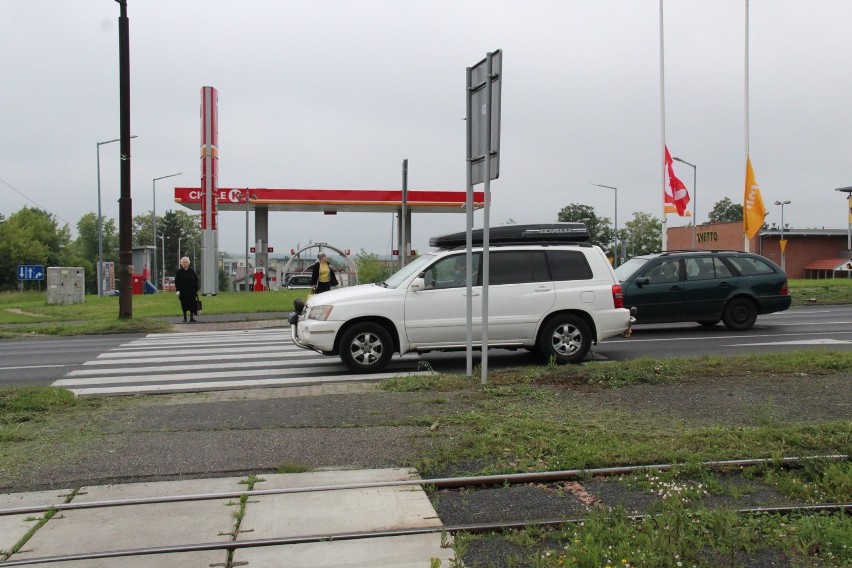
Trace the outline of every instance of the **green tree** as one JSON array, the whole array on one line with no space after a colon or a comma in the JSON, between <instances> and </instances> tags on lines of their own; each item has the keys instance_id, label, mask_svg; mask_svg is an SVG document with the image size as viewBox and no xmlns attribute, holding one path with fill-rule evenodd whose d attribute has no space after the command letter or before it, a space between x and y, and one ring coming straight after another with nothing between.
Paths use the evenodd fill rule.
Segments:
<instances>
[{"instance_id":1,"label":"green tree","mask_svg":"<svg viewBox=\"0 0 852 568\"><path fill-rule=\"evenodd\" d=\"M628 258L644 254L658 252L662 249L662 223L660 219L648 213L642 212L634 212L632 220L625 223L625 228L620 233L620 244L624 242L624 249Z\"/></svg>"},{"instance_id":2,"label":"green tree","mask_svg":"<svg viewBox=\"0 0 852 568\"><path fill-rule=\"evenodd\" d=\"M580 222L586 225L590 234L590 241L594 244L601 247L608 255L613 256L614 237L615 235L612 225L611 219L604 217L599 217L592 206L577 203L573 203L561 209L557 216L557 221L562 222Z\"/></svg>"},{"instance_id":3,"label":"green tree","mask_svg":"<svg viewBox=\"0 0 852 568\"><path fill-rule=\"evenodd\" d=\"M201 234L198 217L189 214L183 211L175 211L169 210L161 217L157 215L157 231L158 235L155 242L151 212L133 217L133 246L157 246L157 272L160 278L164 276L173 276L179 267L179 259L183 256L188 256L193 266L197 267L201 254ZM159 238L160 234L165 237L165 256L163 250L163 241ZM166 274L160 274L164 265Z\"/></svg>"},{"instance_id":4,"label":"green tree","mask_svg":"<svg viewBox=\"0 0 852 568\"><path fill-rule=\"evenodd\" d=\"M87 213L81 217L77 224L77 237L69 247L69 252L75 260L72 265L84 267L85 272L85 282L86 290L93 293L97 290L98 230L97 215L93 213ZM104 262L118 262L119 239L114 219L104 219L102 225L103 257Z\"/></svg>"},{"instance_id":5,"label":"green tree","mask_svg":"<svg viewBox=\"0 0 852 568\"><path fill-rule=\"evenodd\" d=\"M728 196L716 203L708 216L711 223L721 223L742 222L743 216L743 208L742 204L733 204Z\"/></svg>"},{"instance_id":6,"label":"green tree","mask_svg":"<svg viewBox=\"0 0 852 568\"><path fill-rule=\"evenodd\" d=\"M18 264L37 264L47 266L63 266L69 255L67 248L70 242L70 232L67 225L60 226L54 215L40 209L24 207L0 224L0 290L14 289L18 284L16 270Z\"/></svg>"},{"instance_id":7,"label":"green tree","mask_svg":"<svg viewBox=\"0 0 852 568\"><path fill-rule=\"evenodd\" d=\"M392 274L391 268L385 264L381 262L377 255L373 253L368 253L362 248L355 258L355 263L358 276L358 282L362 284L379 282L383 281Z\"/></svg>"}]
</instances>

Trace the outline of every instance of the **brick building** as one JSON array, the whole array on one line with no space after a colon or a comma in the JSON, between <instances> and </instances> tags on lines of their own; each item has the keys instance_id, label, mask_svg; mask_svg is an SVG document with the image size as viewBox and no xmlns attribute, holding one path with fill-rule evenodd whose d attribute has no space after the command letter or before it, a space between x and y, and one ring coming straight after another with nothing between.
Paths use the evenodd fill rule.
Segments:
<instances>
[{"instance_id":1,"label":"brick building","mask_svg":"<svg viewBox=\"0 0 852 568\"><path fill-rule=\"evenodd\" d=\"M789 278L852 278L852 253L848 246L848 231L844 229L786 229L784 233L786 248L785 268ZM696 226L696 250L744 250L743 223L704 224ZM781 265L780 229L776 227L761 230L750 242L750 251L764 256ZM693 227L670 227L667 232L667 249L672 250L692 250Z\"/></svg>"}]
</instances>

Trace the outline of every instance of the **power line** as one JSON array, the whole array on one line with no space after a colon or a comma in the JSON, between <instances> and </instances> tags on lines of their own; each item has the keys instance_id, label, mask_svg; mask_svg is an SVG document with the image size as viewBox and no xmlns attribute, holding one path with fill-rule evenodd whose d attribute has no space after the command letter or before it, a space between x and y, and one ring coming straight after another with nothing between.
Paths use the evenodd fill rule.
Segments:
<instances>
[{"instance_id":1,"label":"power line","mask_svg":"<svg viewBox=\"0 0 852 568\"><path fill-rule=\"evenodd\" d=\"M44 207L4 180L0 177L0 181L9 188L15 192L28 201L34 204L38 208L44 211L49 213L67 225L73 225L68 221L56 214L51 212L45 207Z\"/></svg>"}]
</instances>

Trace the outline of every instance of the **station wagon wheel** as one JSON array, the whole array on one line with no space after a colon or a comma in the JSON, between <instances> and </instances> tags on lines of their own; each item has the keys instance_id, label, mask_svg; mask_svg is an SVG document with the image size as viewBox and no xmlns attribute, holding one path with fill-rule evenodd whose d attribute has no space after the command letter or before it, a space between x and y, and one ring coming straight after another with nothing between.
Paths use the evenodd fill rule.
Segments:
<instances>
[{"instance_id":1,"label":"station wagon wheel","mask_svg":"<svg viewBox=\"0 0 852 568\"><path fill-rule=\"evenodd\" d=\"M360 373L380 372L389 362L393 353L393 341L385 328L375 323L365 322L353 326L346 330L341 338L339 351L341 360L350 370Z\"/></svg>"},{"instance_id":2,"label":"station wagon wheel","mask_svg":"<svg viewBox=\"0 0 852 568\"><path fill-rule=\"evenodd\" d=\"M554 358L556 362L560 364L581 362L589 351L591 343L591 331L583 319L575 315L558 315L544 325L539 340L539 349L546 359Z\"/></svg>"},{"instance_id":3,"label":"station wagon wheel","mask_svg":"<svg viewBox=\"0 0 852 568\"><path fill-rule=\"evenodd\" d=\"M735 331L743 331L752 327L756 320L757 314L757 310L754 303L749 298L739 297L731 300L724 309L723 316L723 323L729 329Z\"/></svg>"}]
</instances>

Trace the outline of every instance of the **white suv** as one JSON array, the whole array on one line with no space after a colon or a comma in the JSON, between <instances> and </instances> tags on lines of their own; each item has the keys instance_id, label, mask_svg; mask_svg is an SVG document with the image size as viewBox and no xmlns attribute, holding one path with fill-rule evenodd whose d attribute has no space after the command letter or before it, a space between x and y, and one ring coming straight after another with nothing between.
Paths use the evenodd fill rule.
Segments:
<instances>
[{"instance_id":1,"label":"white suv","mask_svg":"<svg viewBox=\"0 0 852 568\"><path fill-rule=\"evenodd\" d=\"M622 288L603 250L588 243L587 227L576 222L541 225L513 225L491 228L489 254L488 348L534 349L559 363L576 363L584 359L592 343L630 332L631 316L623 306ZM299 346L328 355L339 355L345 365L357 373L378 372L386 366L394 353L460 350L466 349L467 328L465 232L431 238L430 245L439 249L422 255L383 282L344 288L314 295L305 304L298 299L290 319L292 340ZM473 345L481 349L482 246L472 248ZM473 231L474 244L482 244L482 230Z\"/></svg>"}]
</instances>

